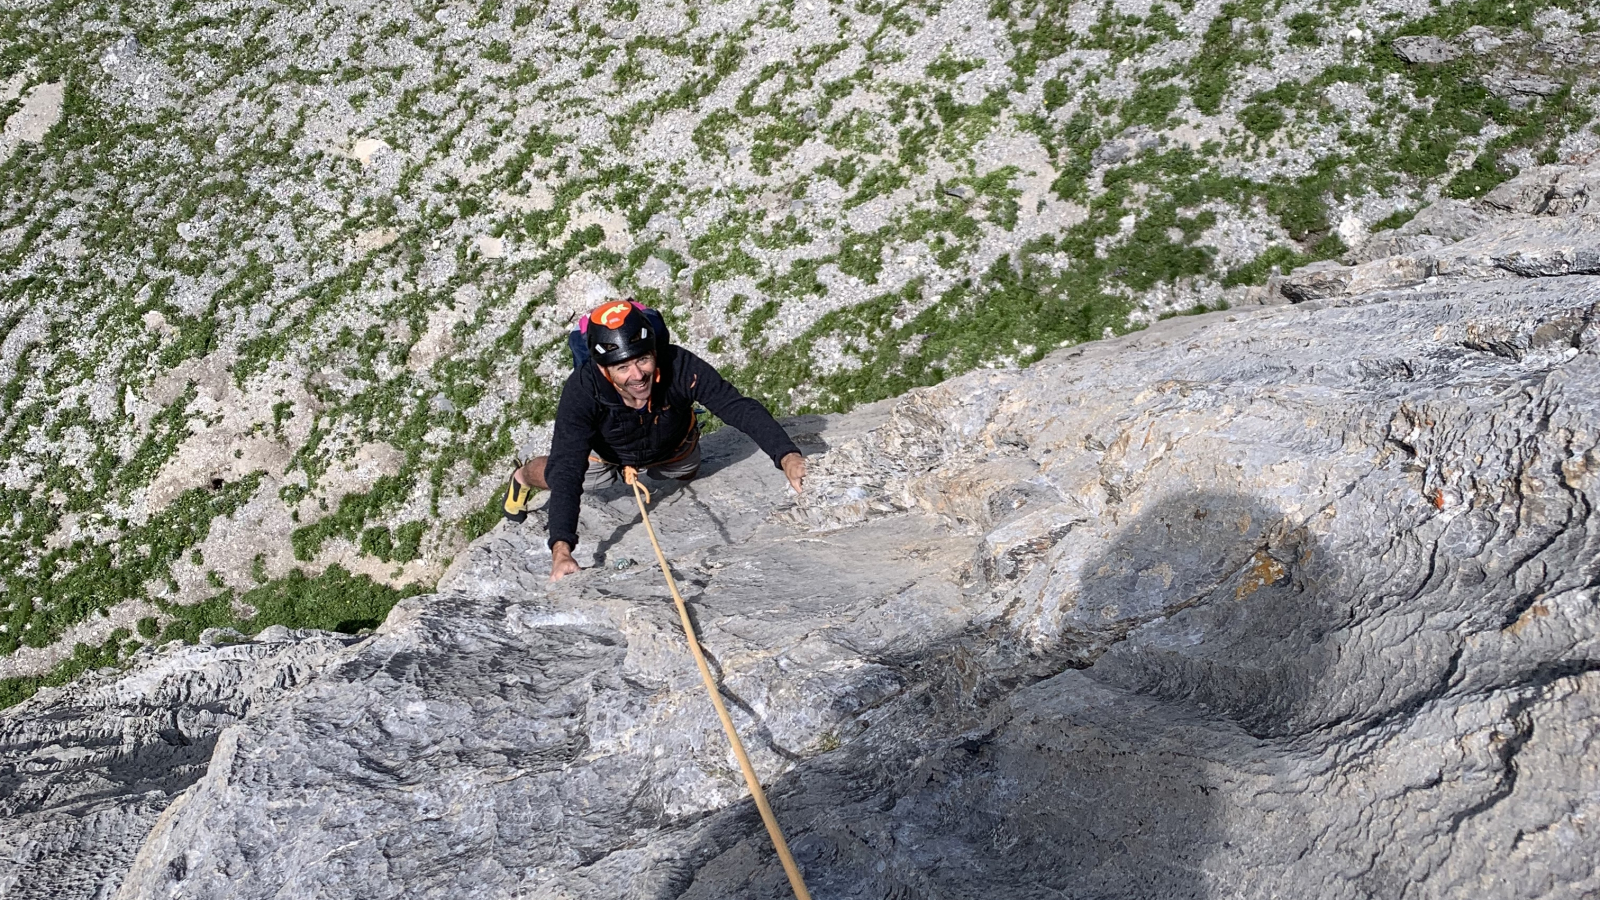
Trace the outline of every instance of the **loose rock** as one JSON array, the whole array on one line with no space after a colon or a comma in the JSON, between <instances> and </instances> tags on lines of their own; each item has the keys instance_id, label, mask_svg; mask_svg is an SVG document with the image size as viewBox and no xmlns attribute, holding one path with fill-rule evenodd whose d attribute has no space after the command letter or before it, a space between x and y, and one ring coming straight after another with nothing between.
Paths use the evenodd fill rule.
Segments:
<instances>
[{"instance_id":1,"label":"loose rock","mask_svg":"<svg viewBox=\"0 0 1600 900\"><path fill-rule=\"evenodd\" d=\"M1395 38L1392 44L1393 53L1404 61L1413 64L1434 64L1448 62L1461 56L1461 50L1449 42L1437 37L1429 36L1407 36Z\"/></svg>"}]
</instances>

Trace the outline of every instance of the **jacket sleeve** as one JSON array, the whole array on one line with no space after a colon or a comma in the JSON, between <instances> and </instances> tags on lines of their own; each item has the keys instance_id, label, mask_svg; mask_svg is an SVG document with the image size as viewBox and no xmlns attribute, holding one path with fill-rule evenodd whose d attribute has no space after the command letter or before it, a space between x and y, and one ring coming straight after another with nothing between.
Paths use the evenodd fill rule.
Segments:
<instances>
[{"instance_id":1,"label":"jacket sleeve","mask_svg":"<svg viewBox=\"0 0 1600 900\"><path fill-rule=\"evenodd\" d=\"M575 372L565 383L558 406L553 430L551 450L546 464L545 477L551 494L546 507L549 533L548 545L553 547L556 542L563 541L575 549L578 542L577 530L581 498L591 444L600 417L596 399L582 386L580 374Z\"/></svg>"},{"instance_id":2,"label":"jacket sleeve","mask_svg":"<svg viewBox=\"0 0 1600 900\"><path fill-rule=\"evenodd\" d=\"M801 452L765 407L758 401L743 395L708 363L681 347L677 351L687 393L724 421L747 435L781 468L780 461L787 454Z\"/></svg>"}]
</instances>

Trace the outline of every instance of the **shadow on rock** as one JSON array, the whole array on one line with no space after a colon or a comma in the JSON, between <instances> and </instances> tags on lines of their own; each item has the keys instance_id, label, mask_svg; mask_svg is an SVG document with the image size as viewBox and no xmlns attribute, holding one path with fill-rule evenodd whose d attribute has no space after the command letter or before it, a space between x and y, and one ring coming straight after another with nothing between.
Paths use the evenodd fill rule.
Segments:
<instances>
[{"instance_id":1,"label":"shadow on rock","mask_svg":"<svg viewBox=\"0 0 1600 900\"><path fill-rule=\"evenodd\" d=\"M1335 571L1311 534L1252 497L1200 493L1158 503L1106 538L1104 550L1057 555L1058 566L1082 558L1078 595L1060 598L1070 621L1059 646L1032 655L991 633L967 635L903 664L905 680L918 685L850 745L802 764L770 789L774 805L815 896L831 898L1202 898L1215 893L1206 873L1208 856L1226 847L1216 773L1318 724L1312 711L1322 677L1333 661L1330 636L1343 621L1342 604L1322 596L1318 585L1333 584ZM788 887L747 803L705 827L701 859L683 898L788 896Z\"/></svg>"},{"instance_id":2,"label":"shadow on rock","mask_svg":"<svg viewBox=\"0 0 1600 900\"><path fill-rule=\"evenodd\" d=\"M1191 703L1205 714L1228 719L1256 738L1286 738L1320 726L1324 678L1337 661L1337 649L1330 637L1350 616L1348 600L1323 589L1339 583L1337 566L1305 526L1286 522L1278 511L1246 497L1209 493L1168 499L1140 515L1101 556L1083 568L1079 617L1129 617L1137 622L1124 639L1111 644L1086 673L1097 681L1158 699Z\"/></svg>"},{"instance_id":3,"label":"shadow on rock","mask_svg":"<svg viewBox=\"0 0 1600 900\"><path fill-rule=\"evenodd\" d=\"M735 465L760 451L755 443L732 428L722 428L702 438L703 462L698 477L705 478ZM785 418L780 422L795 444L807 457L826 452L828 445L821 435L829 426L828 418L821 415L802 415Z\"/></svg>"}]
</instances>

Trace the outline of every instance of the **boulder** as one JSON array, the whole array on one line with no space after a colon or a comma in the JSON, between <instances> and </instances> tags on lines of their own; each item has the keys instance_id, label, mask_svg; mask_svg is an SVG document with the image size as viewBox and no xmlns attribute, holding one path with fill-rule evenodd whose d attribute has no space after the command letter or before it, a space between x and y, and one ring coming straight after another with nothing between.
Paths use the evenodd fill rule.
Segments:
<instances>
[{"instance_id":1,"label":"boulder","mask_svg":"<svg viewBox=\"0 0 1600 900\"><path fill-rule=\"evenodd\" d=\"M1482 199L1483 205L1498 211L1526 215L1536 215L1543 211L1556 175L1552 168L1538 168L1521 172L1491 189Z\"/></svg>"},{"instance_id":2,"label":"boulder","mask_svg":"<svg viewBox=\"0 0 1600 900\"><path fill-rule=\"evenodd\" d=\"M1465 30L1462 34L1462 39L1468 41L1471 51L1477 55L1483 55L1503 45L1504 41L1494 35L1493 30L1481 25L1474 25Z\"/></svg>"},{"instance_id":3,"label":"boulder","mask_svg":"<svg viewBox=\"0 0 1600 900\"><path fill-rule=\"evenodd\" d=\"M8 117L0 130L0 164L8 160L21 144L39 144L61 119L65 95L65 81L36 85L24 98L20 108Z\"/></svg>"},{"instance_id":4,"label":"boulder","mask_svg":"<svg viewBox=\"0 0 1600 900\"><path fill-rule=\"evenodd\" d=\"M1293 303L1336 297L1380 292L1418 285L1429 275L1426 263L1411 254L1383 257L1353 266L1346 266L1330 261L1319 262L1296 270L1279 282L1279 291Z\"/></svg>"},{"instance_id":5,"label":"boulder","mask_svg":"<svg viewBox=\"0 0 1600 900\"><path fill-rule=\"evenodd\" d=\"M1459 57L1462 51L1452 43L1434 36L1407 36L1394 38L1391 46L1396 56L1409 64L1437 64L1451 61Z\"/></svg>"},{"instance_id":6,"label":"boulder","mask_svg":"<svg viewBox=\"0 0 1600 900\"><path fill-rule=\"evenodd\" d=\"M506 254L505 242L503 238L497 236L484 234L475 236L472 242L473 253L480 258L487 259L503 259Z\"/></svg>"},{"instance_id":7,"label":"boulder","mask_svg":"<svg viewBox=\"0 0 1600 900\"><path fill-rule=\"evenodd\" d=\"M1563 82L1543 76L1520 76L1499 74L1489 76L1483 79L1484 86L1492 93L1498 96L1512 98L1521 97L1549 97L1557 94L1566 86Z\"/></svg>"},{"instance_id":8,"label":"boulder","mask_svg":"<svg viewBox=\"0 0 1600 900\"><path fill-rule=\"evenodd\" d=\"M348 153L349 157L360 162L363 167L371 165L377 155L392 150L386 142L377 138L363 138L354 143Z\"/></svg>"},{"instance_id":9,"label":"boulder","mask_svg":"<svg viewBox=\"0 0 1600 900\"><path fill-rule=\"evenodd\" d=\"M1557 172L1545 200L1544 211L1547 215L1570 216L1586 213L1600 213L1600 167L1569 167Z\"/></svg>"},{"instance_id":10,"label":"boulder","mask_svg":"<svg viewBox=\"0 0 1600 900\"><path fill-rule=\"evenodd\" d=\"M1124 161L1140 153L1160 146L1160 137L1145 126L1137 125L1123 130L1115 137L1106 141L1096 148L1091 155L1091 164L1096 167L1111 165Z\"/></svg>"},{"instance_id":11,"label":"boulder","mask_svg":"<svg viewBox=\"0 0 1600 900\"><path fill-rule=\"evenodd\" d=\"M1343 258L1347 264L1359 264L1399 255L1422 256L1449 243L1462 240L1489 228L1494 220L1468 202L1446 198L1434 202L1421 210L1411 219L1397 228L1374 233Z\"/></svg>"},{"instance_id":12,"label":"boulder","mask_svg":"<svg viewBox=\"0 0 1600 900\"><path fill-rule=\"evenodd\" d=\"M663 291L671 289L674 283L674 273L670 264L656 256L652 256L643 263L635 274L635 280L641 286Z\"/></svg>"},{"instance_id":13,"label":"boulder","mask_svg":"<svg viewBox=\"0 0 1600 900\"><path fill-rule=\"evenodd\" d=\"M1571 216L1589 211L1593 197L1600 196L1600 166L1548 166L1526 170L1498 185L1482 198L1483 205L1492 211L1528 215Z\"/></svg>"},{"instance_id":14,"label":"boulder","mask_svg":"<svg viewBox=\"0 0 1600 900\"><path fill-rule=\"evenodd\" d=\"M110 44L102 54L99 61L103 69L109 70L135 61L140 55L142 48L137 36L133 34L128 34Z\"/></svg>"},{"instance_id":15,"label":"boulder","mask_svg":"<svg viewBox=\"0 0 1600 900\"><path fill-rule=\"evenodd\" d=\"M1317 262L1294 270L1280 284L1280 291L1293 302L1302 302L1330 297L1345 293L1352 280L1354 269L1330 260Z\"/></svg>"},{"instance_id":16,"label":"boulder","mask_svg":"<svg viewBox=\"0 0 1600 900\"><path fill-rule=\"evenodd\" d=\"M1341 258L1346 264L1357 265L1397 255L1423 254L1447 245L1445 240L1428 234L1403 234L1396 230L1383 230L1372 234L1363 242Z\"/></svg>"}]
</instances>

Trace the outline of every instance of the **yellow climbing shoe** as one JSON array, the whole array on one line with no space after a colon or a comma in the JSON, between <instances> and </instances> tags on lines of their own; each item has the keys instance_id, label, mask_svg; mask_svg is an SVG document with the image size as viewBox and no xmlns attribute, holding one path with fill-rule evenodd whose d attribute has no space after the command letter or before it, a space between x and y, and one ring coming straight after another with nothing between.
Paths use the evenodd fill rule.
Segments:
<instances>
[{"instance_id":1,"label":"yellow climbing shoe","mask_svg":"<svg viewBox=\"0 0 1600 900\"><path fill-rule=\"evenodd\" d=\"M503 505L503 517L511 522L522 523L527 517L527 505L534 492L532 487L518 483L515 478L515 469L509 481Z\"/></svg>"}]
</instances>

